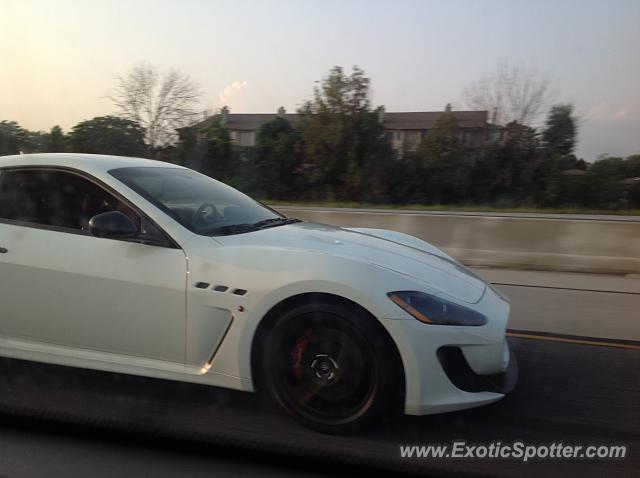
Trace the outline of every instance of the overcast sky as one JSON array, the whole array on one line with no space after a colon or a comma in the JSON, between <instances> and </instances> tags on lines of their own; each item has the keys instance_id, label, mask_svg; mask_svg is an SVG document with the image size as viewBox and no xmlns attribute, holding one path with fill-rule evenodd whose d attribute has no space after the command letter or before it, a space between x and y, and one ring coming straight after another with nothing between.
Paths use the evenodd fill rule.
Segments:
<instances>
[{"instance_id":1,"label":"overcast sky","mask_svg":"<svg viewBox=\"0 0 640 478\"><path fill-rule=\"evenodd\" d=\"M315 81L323 77L333 65L362 67L371 79L374 104L383 104L388 111L442 110L448 101L463 110L462 89L466 84L493 70L501 60L537 69L548 77L554 102L574 102L580 117L579 155L591 161L601 154L624 155L640 152L640 0L475 0L421 1L399 0L261 0L257 1L171 0L0 0L0 119L15 120L26 128L47 130L56 123L66 130L81 120L114 112L105 96L114 85L116 77L141 60L163 69L174 67L191 76L204 89L206 108L215 109L226 103L233 112L274 112L281 105L291 112L310 95Z\"/></svg>"}]
</instances>

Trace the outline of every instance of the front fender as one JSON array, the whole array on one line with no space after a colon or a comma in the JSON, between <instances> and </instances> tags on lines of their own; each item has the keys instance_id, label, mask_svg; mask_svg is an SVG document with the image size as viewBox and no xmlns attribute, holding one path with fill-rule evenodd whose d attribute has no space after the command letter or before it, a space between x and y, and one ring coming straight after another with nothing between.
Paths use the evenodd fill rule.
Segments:
<instances>
[{"instance_id":1,"label":"front fender","mask_svg":"<svg viewBox=\"0 0 640 478\"><path fill-rule=\"evenodd\" d=\"M261 321L273 307L285 300L298 295L310 293L324 293L338 296L358 304L379 319L406 319L405 313L387 298L387 292L395 287L411 289L415 287L414 282L408 278L399 274L359 260L311 251L303 251L254 248L250 251L245 248L213 246L208 241L206 255L197 253L195 249L188 251L189 261L189 276L187 286L193 290L197 282L205 282L213 285L223 285L229 288L225 293L217 293L210 288L206 290L195 290L198 300L213 308L227 310L231 316L231 323L211 363L211 371L239 378L248 383L247 389L252 390L250 356L254 335ZM243 295L236 295L231 292L236 288L248 291Z\"/></svg>"}]
</instances>

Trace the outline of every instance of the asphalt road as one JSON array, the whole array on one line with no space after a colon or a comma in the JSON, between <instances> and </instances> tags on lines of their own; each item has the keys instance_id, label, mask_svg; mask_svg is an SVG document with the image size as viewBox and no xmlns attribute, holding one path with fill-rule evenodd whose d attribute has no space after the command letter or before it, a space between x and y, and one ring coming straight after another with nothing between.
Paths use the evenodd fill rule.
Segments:
<instances>
[{"instance_id":1,"label":"asphalt road","mask_svg":"<svg viewBox=\"0 0 640 478\"><path fill-rule=\"evenodd\" d=\"M520 380L514 392L501 402L478 409L430 417L400 417L353 436L325 436L307 430L260 402L254 395L188 384L2 359L0 361L0 476L123 476L228 476L289 476L303 472L312 477L361 466L416 473L435 474L455 472L483 475L524 476L580 474L584 476L637 476L640 471L640 344L637 340L640 280L612 276L478 269L479 273L496 284L513 298L512 328L518 329L510 339L520 364ZM453 460L399 459L399 444L441 444L460 439L483 445L495 440L505 443L521 440L533 445L546 443L628 445L630 454L622 461L583 460L579 461L538 460L524 464L513 460Z\"/></svg>"},{"instance_id":2,"label":"asphalt road","mask_svg":"<svg viewBox=\"0 0 640 478\"><path fill-rule=\"evenodd\" d=\"M303 429L286 417L265 407L254 395L166 381L2 359L0 363L0 412L5 424L0 430L0 476L56 476L60 470L66 470L66 476L95 476L106 476L116 467L120 476L136 476L145 463L151 471L161 463L167 477L184 465L191 475L223 470L235 475L239 469L253 476L252 465L265 456L287 456L285 463L308 465L310 472L323 467L365 466L397 471L433 473L454 471L509 476L565 475L572 472L587 476L628 476L640 470L640 387L640 350L511 338L511 342L520 362L520 381L514 392L502 401L483 408L437 416L417 417L404 416L354 436L326 436ZM516 461L399 459L399 444L448 443L457 439L478 443L522 441L537 444L556 442L579 444L629 445L629 456L621 461L535 461L524 464ZM187 468L185 457L193 456L192 466ZM260 468L269 474L273 467ZM231 453L236 461L226 460Z\"/></svg>"},{"instance_id":3,"label":"asphalt road","mask_svg":"<svg viewBox=\"0 0 640 478\"><path fill-rule=\"evenodd\" d=\"M473 268L474 272L493 284L510 298L512 306L509 327L513 329L609 339L640 341L640 276L627 276L596 274L535 271L522 271L505 269Z\"/></svg>"}]
</instances>

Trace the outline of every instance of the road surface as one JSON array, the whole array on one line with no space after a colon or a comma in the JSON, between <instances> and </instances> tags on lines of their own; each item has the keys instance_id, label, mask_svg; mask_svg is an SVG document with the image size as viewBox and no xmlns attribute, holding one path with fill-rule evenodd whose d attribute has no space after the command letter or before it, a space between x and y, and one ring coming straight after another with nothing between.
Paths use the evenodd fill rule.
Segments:
<instances>
[{"instance_id":1,"label":"road surface","mask_svg":"<svg viewBox=\"0 0 640 478\"><path fill-rule=\"evenodd\" d=\"M570 335L623 340L640 341L640 276L627 276L596 274L548 272L542 271L522 271L503 269L473 268L474 272L493 284L510 298L512 307L509 328L519 330L536 331Z\"/></svg>"}]
</instances>

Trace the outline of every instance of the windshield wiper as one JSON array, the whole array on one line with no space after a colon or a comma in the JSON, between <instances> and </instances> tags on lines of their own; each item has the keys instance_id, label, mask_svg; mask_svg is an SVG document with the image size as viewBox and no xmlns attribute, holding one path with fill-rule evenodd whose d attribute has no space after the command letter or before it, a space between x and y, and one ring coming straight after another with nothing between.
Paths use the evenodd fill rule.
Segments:
<instances>
[{"instance_id":1,"label":"windshield wiper","mask_svg":"<svg viewBox=\"0 0 640 478\"><path fill-rule=\"evenodd\" d=\"M280 217L271 218L256 222L252 225L259 229L263 229L273 227L300 222L302 220L292 218Z\"/></svg>"},{"instance_id":2,"label":"windshield wiper","mask_svg":"<svg viewBox=\"0 0 640 478\"><path fill-rule=\"evenodd\" d=\"M262 229L300 222L302 220L290 218L283 218L279 217L277 218L271 218L260 221L253 224L246 223L234 224L216 227L206 230L199 231L199 233L208 235L217 236L238 234L255 231Z\"/></svg>"}]
</instances>

